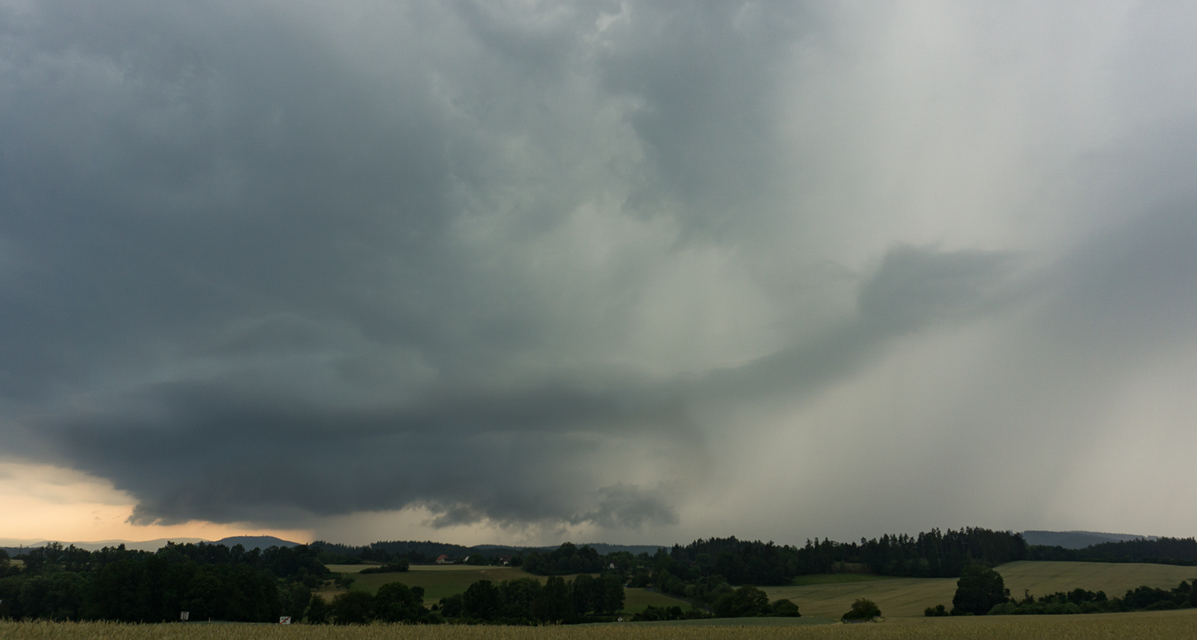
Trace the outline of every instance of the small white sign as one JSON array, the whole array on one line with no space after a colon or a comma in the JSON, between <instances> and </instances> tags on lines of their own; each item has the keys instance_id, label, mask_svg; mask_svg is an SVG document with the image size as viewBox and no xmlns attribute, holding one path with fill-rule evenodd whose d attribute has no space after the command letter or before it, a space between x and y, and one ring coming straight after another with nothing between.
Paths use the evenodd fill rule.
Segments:
<instances>
[{"instance_id":1,"label":"small white sign","mask_svg":"<svg viewBox=\"0 0 1197 640\"><path fill-rule=\"evenodd\" d=\"M279 622L281 624L291 624L291 616L281 616Z\"/></svg>"},{"instance_id":2,"label":"small white sign","mask_svg":"<svg viewBox=\"0 0 1197 640\"><path fill-rule=\"evenodd\" d=\"M189 611L181 611L180 614L180 621L188 621L189 619Z\"/></svg>"}]
</instances>

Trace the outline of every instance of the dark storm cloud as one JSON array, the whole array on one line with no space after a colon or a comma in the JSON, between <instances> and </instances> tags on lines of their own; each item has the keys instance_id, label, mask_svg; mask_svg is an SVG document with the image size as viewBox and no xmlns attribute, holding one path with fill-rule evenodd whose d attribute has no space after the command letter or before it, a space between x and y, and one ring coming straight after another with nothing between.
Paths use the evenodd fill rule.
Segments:
<instances>
[{"instance_id":1,"label":"dark storm cloud","mask_svg":"<svg viewBox=\"0 0 1197 640\"><path fill-rule=\"evenodd\" d=\"M1005 257L904 247L893 250L862 289L860 319L831 334L730 371L674 382L656 382L626 373L558 373L575 379L499 391L456 388L429 391L406 406L367 410L329 406L270 390L246 390L236 379L146 386L120 404L35 425L38 430L55 436L65 460L107 478L139 498L135 521L172 523L192 519L302 523L304 514L337 515L423 505L440 514L433 522L440 526L487 519L503 522L558 521L624 527L677 522L668 490L625 483L604 467L622 455L620 442L663 450L663 465L676 468L672 481L711 464L689 407L714 400L741 402L810 393L855 371L881 354L889 339L967 314L994 301L991 291L1008 283ZM310 336L296 338L280 328L236 343L236 353L253 353L266 336L286 347L308 347Z\"/></svg>"},{"instance_id":2,"label":"dark storm cloud","mask_svg":"<svg viewBox=\"0 0 1197 640\"><path fill-rule=\"evenodd\" d=\"M139 499L136 520L300 521L304 516L429 505L446 524L485 516L500 521L558 520L624 526L677 520L661 491L700 474L708 455L675 393L641 392L627 373L584 364L526 372L513 362L545 350L545 294L502 266L503 255L556 225L555 219L593 194L578 178L552 170L561 159L591 150L562 148L555 129L572 123L551 112L573 94L558 87L596 63L628 71L660 54L649 47L610 63L585 59L577 39L592 33L602 5L575 11L556 21L464 2L452 12L427 4L386 12L389 60L356 64L314 25L264 6L195 5L185 11L137 1L101 8L49 2L7 11L2 135L5 263L1 391L14 410L5 423L26 449L110 479ZM650 147L676 160L678 143L749 106L753 87L712 114L681 114L708 100L609 72L622 93L653 90L645 129ZM689 69L676 89L714 96L720 85L769 51L750 52L752 33L740 33L730 46L739 57L709 72L683 52L673 60ZM489 238L481 249L463 245L451 225L487 219L512 187L524 189L510 242ZM666 23L696 20L686 43L713 29L726 40L733 15L721 7L653 15ZM513 166L505 147L519 140L550 147L548 165ZM646 473L634 450L646 446L665 458ZM686 131L663 131L666 113L678 113ZM687 172L666 162L656 163L677 182ZM629 460L630 470L605 463L615 455ZM704 143L727 147L740 137Z\"/></svg>"},{"instance_id":3,"label":"dark storm cloud","mask_svg":"<svg viewBox=\"0 0 1197 640\"><path fill-rule=\"evenodd\" d=\"M524 347L536 328L525 325L518 284L486 269L444 236L462 186L486 189L488 148L469 127L451 130L452 114L434 102L431 73L457 45L433 46L437 33L394 53L412 60L389 68L383 83L338 57L314 30L264 8L202 4L185 13L137 2L101 9L46 2L28 15L8 15L3 119L3 233L7 255L4 291L2 394L24 414L61 416L51 420L7 419L24 425L32 449L54 440L62 462L109 477L142 501L137 518L276 521L283 515L397 507L416 502L481 503L496 518L560 517L572 513L568 496L604 482L582 472L559 498L528 500L518 468L551 470L557 459L585 454L594 444L568 440L609 411L576 394L489 391L441 393L497 374L508 349ZM401 36L420 39L419 30L441 26L432 14L428 24L396 24ZM455 438L486 429L500 437L474 446ZM498 305L487 302L497 289L509 296ZM429 376L443 381L424 389Z\"/></svg>"},{"instance_id":4,"label":"dark storm cloud","mask_svg":"<svg viewBox=\"0 0 1197 640\"><path fill-rule=\"evenodd\" d=\"M613 40L615 44L603 59L603 81L610 90L635 96L642 102L631 115L632 125L649 147L656 179L647 190L634 193L634 198L675 198L685 202L687 227L698 233L738 235L757 226L762 209L769 209L776 176L774 167L780 155L776 114L771 112L772 99L790 46L817 27L822 16L801 2L732 3L708 2L680 10L675 6L635 5L635 20Z\"/></svg>"},{"instance_id":5,"label":"dark storm cloud","mask_svg":"<svg viewBox=\"0 0 1197 640\"><path fill-rule=\"evenodd\" d=\"M1018 261L1010 254L969 251L947 252L925 247L899 246L890 250L872 275L860 285L855 316L840 323L837 327L735 369L715 372L697 386L696 398L718 398L738 402L757 401L771 397L800 398L853 374L885 354L890 342L907 335L946 325L963 323L1005 308L1029 294L1036 286L1018 273Z\"/></svg>"},{"instance_id":6,"label":"dark storm cloud","mask_svg":"<svg viewBox=\"0 0 1197 640\"><path fill-rule=\"evenodd\" d=\"M442 513L439 524L451 524L486 517L501 521L575 520L613 522L635 527L645 521L669 521L677 516L660 498L637 487L611 483L604 469L587 468L587 458L611 454L603 440L650 430L685 442L693 437L678 417L616 406L612 399L585 395L563 389L534 389L502 397L473 396L446 398L407 410L356 411L331 409L292 399L285 402L232 389L198 386L145 389L138 411L112 411L39 427L62 434L61 448L72 461L115 482L141 499L134 517L140 522L188 520L302 522L303 514L330 515L422 504ZM670 454L701 464L701 453L674 445ZM578 505L594 502L590 511L577 513Z\"/></svg>"},{"instance_id":7,"label":"dark storm cloud","mask_svg":"<svg viewBox=\"0 0 1197 640\"><path fill-rule=\"evenodd\" d=\"M1032 256L1024 242L989 241L996 224L967 207L950 216L917 208L902 186L919 181L918 155L974 124L971 98L933 112L926 137L885 152L870 118L908 125L900 97L925 93L901 73L886 83L852 66L870 57L836 50L889 46L877 21L786 3L588 3L542 7L485 3L349 3L342 7L201 2L180 7L128 0L102 6L42 1L0 8L0 423L8 455L89 471L135 496L137 523L203 520L301 526L328 516L425 506L438 526L480 522L634 528L678 525L716 468L753 464L754 455L711 443L736 431L735 411L815 400L821 391L863 375L901 346L984 322L1007 322L1023 370L1080 379L1098 355L1115 364L1165 351L1193 327L1193 198L1160 185L1184 183L1184 151L1116 159L1080 186L1103 184L1115 195L1107 227L1069 237ZM979 409L943 442L983 436L1033 402L993 400L989 388L1018 387L1014 377L981 385ZM999 176L989 191L962 186L959 200L1005 190L1001 163L978 156L968 173ZM1068 400L1070 408L1095 404L1094 384ZM939 243L940 227L966 231ZM1131 164L1141 172L1114 184ZM935 193L952 180L934 174Z\"/></svg>"}]
</instances>

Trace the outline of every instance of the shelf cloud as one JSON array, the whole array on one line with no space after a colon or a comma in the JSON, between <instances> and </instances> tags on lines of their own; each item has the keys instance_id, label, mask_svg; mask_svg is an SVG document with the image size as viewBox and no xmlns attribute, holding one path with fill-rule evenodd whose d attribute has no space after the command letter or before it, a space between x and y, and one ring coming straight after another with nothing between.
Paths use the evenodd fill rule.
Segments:
<instances>
[{"instance_id":1,"label":"shelf cloud","mask_svg":"<svg viewBox=\"0 0 1197 640\"><path fill-rule=\"evenodd\" d=\"M718 533L783 541L968 525L1015 529L1073 528L1191 536L1197 519L1168 505L1197 495L1176 481L1170 498L1151 489L1189 468L1174 452L1193 442L1191 386L1197 349L1197 194L1194 189L1197 94L1185 8L1115 2L992 8L897 2L864 9L787 2L673 3L197 2L182 6L123 0L94 6L40 0L0 3L0 435L3 460L53 465L105 479L136 500L135 525L205 522L316 530L359 514L425 510L430 528L493 526L496 530L673 542Z\"/></svg>"}]
</instances>

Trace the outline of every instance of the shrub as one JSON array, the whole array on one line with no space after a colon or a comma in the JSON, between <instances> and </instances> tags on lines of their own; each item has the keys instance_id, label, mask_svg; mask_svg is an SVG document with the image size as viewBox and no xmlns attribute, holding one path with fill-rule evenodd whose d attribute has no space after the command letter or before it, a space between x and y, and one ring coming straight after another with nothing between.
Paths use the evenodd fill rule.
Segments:
<instances>
[{"instance_id":1,"label":"shrub","mask_svg":"<svg viewBox=\"0 0 1197 640\"><path fill-rule=\"evenodd\" d=\"M329 607L325 600L319 595L313 595L308 605L306 614L308 624L327 624L329 616Z\"/></svg>"},{"instance_id":2,"label":"shrub","mask_svg":"<svg viewBox=\"0 0 1197 640\"><path fill-rule=\"evenodd\" d=\"M666 621L679 620L683 619L683 611L679 606L663 607L660 608L650 605L645 610L632 616L631 621Z\"/></svg>"},{"instance_id":3,"label":"shrub","mask_svg":"<svg viewBox=\"0 0 1197 640\"><path fill-rule=\"evenodd\" d=\"M1018 613L1019 605L1012 602L1005 602L996 605L988 611L986 615L1013 615Z\"/></svg>"},{"instance_id":4,"label":"shrub","mask_svg":"<svg viewBox=\"0 0 1197 640\"><path fill-rule=\"evenodd\" d=\"M879 608L874 602L863 598L855 601L850 611L846 613L842 616L842 620L848 621L849 620L869 620L882 614Z\"/></svg>"},{"instance_id":5,"label":"shrub","mask_svg":"<svg viewBox=\"0 0 1197 640\"><path fill-rule=\"evenodd\" d=\"M801 617L798 605L787 599L780 599L770 604L770 616L779 617Z\"/></svg>"},{"instance_id":6,"label":"shrub","mask_svg":"<svg viewBox=\"0 0 1197 640\"><path fill-rule=\"evenodd\" d=\"M714 602L713 607L715 614L719 617L729 618L758 616L769 610L769 603L767 594L753 586L745 585L732 592L722 595Z\"/></svg>"},{"instance_id":7,"label":"shrub","mask_svg":"<svg viewBox=\"0 0 1197 640\"><path fill-rule=\"evenodd\" d=\"M337 595L332 601L331 606L334 622L339 625L354 624L366 624L373 618L373 612L374 598L368 592L356 591Z\"/></svg>"},{"instance_id":8,"label":"shrub","mask_svg":"<svg viewBox=\"0 0 1197 640\"><path fill-rule=\"evenodd\" d=\"M965 567L957 584L957 590L953 599L952 615L963 615L968 614L985 615L996 605L1009 600L1009 592L1004 586L1003 578L995 570L973 564Z\"/></svg>"},{"instance_id":9,"label":"shrub","mask_svg":"<svg viewBox=\"0 0 1197 640\"><path fill-rule=\"evenodd\" d=\"M407 572L409 569L409 560L403 559L398 562L386 564L380 566L367 568L360 571L359 574L375 574L380 573Z\"/></svg>"}]
</instances>

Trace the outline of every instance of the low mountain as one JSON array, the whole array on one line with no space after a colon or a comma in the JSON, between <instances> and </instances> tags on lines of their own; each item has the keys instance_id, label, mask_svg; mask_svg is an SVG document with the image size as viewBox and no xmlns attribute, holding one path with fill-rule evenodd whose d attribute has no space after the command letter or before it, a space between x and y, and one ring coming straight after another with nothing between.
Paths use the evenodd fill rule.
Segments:
<instances>
[{"instance_id":1,"label":"low mountain","mask_svg":"<svg viewBox=\"0 0 1197 640\"><path fill-rule=\"evenodd\" d=\"M659 548L671 549L671 545L622 545L602 543L577 543L576 547L589 546L603 556L613 553L626 552L636 555L643 553L654 555ZM558 548L560 545L534 548L535 550L543 552L547 551L550 552Z\"/></svg>"},{"instance_id":2,"label":"low mountain","mask_svg":"<svg viewBox=\"0 0 1197 640\"><path fill-rule=\"evenodd\" d=\"M296 547L299 543L284 540L271 536L237 536L227 538L214 542L198 538L168 538L140 541L116 540L88 541L59 541L64 547L73 545L78 548L93 551L106 547L117 547L123 544L126 549L144 551L157 551L170 542L181 544L192 543L220 544L230 547L240 543L247 551L258 547L264 549L272 546L287 547ZM30 548L42 547L53 541L40 540L27 542L23 541L18 545L1 545L13 558ZM11 542L6 540L0 540L0 543Z\"/></svg>"},{"instance_id":3,"label":"low mountain","mask_svg":"<svg viewBox=\"0 0 1197 640\"><path fill-rule=\"evenodd\" d=\"M292 547L299 546L299 543L284 540L271 536L236 536L232 537L226 537L211 544L225 545L230 548L238 544L242 545L246 550L251 550L257 548L265 549L274 546L287 548Z\"/></svg>"},{"instance_id":4,"label":"low mountain","mask_svg":"<svg viewBox=\"0 0 1197 640\"><path fill-rule=\"evenodd\" d=\"M128 550L155 551L165 546L167 542L184 543L190 543L207 542L198 538L164 538L144 541L112 540L90 541L59 541L43 540L23 545L23 549L42 547L52 542L59 542L65 547L73 546L90 551L95 551L105 547L117 547L123 544ZM4 546L12 556L16 555L12 547Z\"/></svg>"},{"instance_id":5,"label":"low mountain","mask_svg":"<svg viewBox=\"0 0 1197 640\"><path fill-rule=\"evenodd\" d=\"M1045 546L1058 546L1067 549L1083 549L1098 544L1110 542L1122 542L1132 540L1156 540L1155 536L1082 531L1030 531L1023 531L1023 536L1028 545Z\"/></svg>"}]
</instances>

